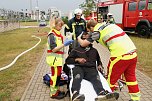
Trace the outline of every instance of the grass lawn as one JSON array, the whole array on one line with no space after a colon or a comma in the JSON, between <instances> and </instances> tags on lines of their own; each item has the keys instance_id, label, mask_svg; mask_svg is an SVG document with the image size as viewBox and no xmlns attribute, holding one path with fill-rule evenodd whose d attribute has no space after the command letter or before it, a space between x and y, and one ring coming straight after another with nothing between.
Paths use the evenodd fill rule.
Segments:
<instances>
[{"instance_id":1,"label":"grass lawn","mask_svg":"<svg viewBox=\"0 0 152 101\"><path fill-rule=\"evenodd\" d=\"M23 26L39 26L39 22L20 22L20 25ZM48 26L48 21L47 24Z\"/></svg>"},{"instance_id":2,"label":"grass lawn","mask_svg":"<svg viewBox=\"0 0 152 101\"><path fill-rule=\"evenodd\" d=\"M31 78L32 77L36 67L38 64L43 52L46 45L46 35L44 36L39 36L42 38L42 42L35 48L27 53L20 57L14 65L9 68L5 70L0 72L0 101L19 101L27 86ZM33 34L38 35L49 31L49 28L27 28L25 29L17 29L15 30L2 33L0 33L0 68L7 65L11 63L15 57L19 54L35 45L35 44L40 40L32 37L31 37Z\"/></svg>"},{"instance_id":3,"label":"grass lawn","mask_svg":"<svg viewBox=\"0 0 152 101\"><path fill-rule=\"evenodd\" d=\"M20 25L23 26L38 26L40 24L37 22L20 22Z\"/></svg>"},{"instance_id":4,"label":"grass lawn","mask_svg":"<svg viewBox=\"0 0 152 101\"><path fill-rule=\"evenodd\" d=\"M137 48L138 58L137 69L138 69L142 72L147 75L151 78L152 78L152 37L151 39L141 38L138 37L133 35L130 35L130 37L133 41Z\"/></svg>"}]
</instances>

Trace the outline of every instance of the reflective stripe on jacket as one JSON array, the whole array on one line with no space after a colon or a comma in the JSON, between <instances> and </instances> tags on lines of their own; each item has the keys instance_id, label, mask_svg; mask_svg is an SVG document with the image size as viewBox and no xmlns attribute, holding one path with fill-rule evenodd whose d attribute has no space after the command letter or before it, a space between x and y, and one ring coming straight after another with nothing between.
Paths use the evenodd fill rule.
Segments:
<instances>
[{"instance_id":1,"label":"reflective stripe on jacket","mask_svg":"<svg viewBox=\"0 0 152 101\"><path fill-rule=\"evenodd\" d=\"M48 65L53 66L60 66L64 65L62 64L63 56L63 51L58 51L54 53L54 51L53 53L50 47L49 43L47 43L47 49L48 47L46 60L48 64ZM54 35L57 46L57 47L61 45L62 45L63 41L63 37L60 32L61 31L58 31L54 29L53 29L48 33L53 33Z\"/></svg>"},{"instance_id":2,"label":"reflective stripe on jacket","mask_svg":"<svg viewBox=\"0 0 152 101\"><path fill-rule=\"evenodd\" d=\"M111 54L111 57L115 57L123 55L129 53L131 51L136 49L135 45L134 44L129 37L121 28L114 24L111 24L107 26L102 30L99 30L100 34L99 43L100 43L108 48ZM98 26L96 28L96 25L94 30L97 30L97 28L100 29L100 27L97 23Z\"/></svg>"},{"instance_id":3,"label":"reflective stripe on jacket","mask_svg":"<svg viewBox=\"0 0 152 101\"><path fill-rule=\"evenodd\" d=\"M70 19L66 27L66 32L67 32L71 31L69 32L73 33L73 37L74 41L83 31L86 31L86 23L84 19L80 18L80 19L78 22L75 17L71 19Z\"/></svg>"}]
</instances>

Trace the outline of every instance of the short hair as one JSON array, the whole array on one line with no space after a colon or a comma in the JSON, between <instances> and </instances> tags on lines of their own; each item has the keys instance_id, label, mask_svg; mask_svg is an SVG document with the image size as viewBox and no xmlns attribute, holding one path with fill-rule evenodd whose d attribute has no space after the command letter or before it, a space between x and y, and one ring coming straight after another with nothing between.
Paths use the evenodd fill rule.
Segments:
<instances>
[{"instance_id":1,"label":"short hair","mask_svg":"<svg viewBox=\"0 0 152 101\"><path fill-rule=\"evenodd\" d=\"M90 19L87 24L87 28L90 29L91 27L95 27L95 26L97 23L97 21L93 19Z\"/></svg>"}]
</instances>

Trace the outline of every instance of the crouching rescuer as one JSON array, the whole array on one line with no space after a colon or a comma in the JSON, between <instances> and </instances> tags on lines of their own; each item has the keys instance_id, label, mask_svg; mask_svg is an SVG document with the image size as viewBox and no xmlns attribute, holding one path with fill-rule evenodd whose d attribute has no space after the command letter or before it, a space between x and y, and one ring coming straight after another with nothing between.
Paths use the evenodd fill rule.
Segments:
<instances>
[{"instance_id":1,"label":"crouching rescuer","mask_svg":"<svg viewBox=\"0 0 152 101\"><path fill-rule=\"evenodd\" d=\"M73 40L65 40L64 44L63 41L63 37L60 32L60 30L61 30L64 23L63 22L61 19L57 18L56 20L55 18L55 25L51 30L48 35L48 38L47 49L48 47L46 60L47 64L51 67L51 72L50 89L50 94L51 98L60 99L64 98L65 92L59 90L59 84L62 70L63 62L62 64L63 58L63 53L64 55L63 48L65 46L67 46L73 42Z\"/></svg>"}]
</instances>

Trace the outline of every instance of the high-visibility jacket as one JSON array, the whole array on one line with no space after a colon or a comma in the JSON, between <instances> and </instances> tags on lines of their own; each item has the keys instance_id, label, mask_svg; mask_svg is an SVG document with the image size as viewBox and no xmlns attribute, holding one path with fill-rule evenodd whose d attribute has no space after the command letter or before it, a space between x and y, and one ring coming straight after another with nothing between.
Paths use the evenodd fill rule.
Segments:
<instances>
[{"instance_id":1,"label":"high-visibility jacket","mask_svg":"<svg viewBox=\"0 0 152 101\"><path fill-rule=\"evenodd\" d=\"M131 40L121 28L114 24L102 25L104 24L98 24L94 27L94 31L99 31L100 33L100 37L98 41L100 43L108 48L111 54L111 56L108 69L108 77L107 81L109 82L111 88L115 87L114 86L114 84L112 84L112 82L115 78L117 76L111 76L112 74L115 75L115 74L122 75L117 73L121 73L121 70L124 70L122 69L121 68L119 72L115 72L120 68L119 67L123 68L126 67L122 65L126 65L124 63L120 64L121 59L122 60L127 60L127 61L132 59L136 59L137 57L136 50L135 52L136 48L135 46ZM131 96L131 99L135 101L139 101L140 99L140 92L138 86L138 82L137 84L136 77L134 76L131 79L130 77L126 83L128 87L130 96ZM134 73L135 69L133 65L132 74L133 75L135 75ZM117 66L117 68L114 68L115 63ZM112 59L113 57L115 58L114 60ZM116 63L118 63L119 61L119 64ZM119 66L120 65L121 65L123 66ZM127 71L125 74L126 75ZM131 68L130 66L129 68Z\"/></svg>"},{"instance_id":2,"label":"high-visibility jacket","mask_svg":"<svg viewBox=\"0 0 152 101\"><path fill-rule=\"evenodd\" d=\"M46 59L47 63L51 66L61 66L64 64L62 63L63 57L63 51L58 51L54 53L54 51L53 53L50 47L49 43L47 43L47 55ZM48 33L50 34L54 34L55 39L57 46L61 46L63 42L63 37L60 32L60 31L55 30L57 29L53 29Z\"/></svg>"},{"instance_id":3,"label":"high-visibility jacket","mask_svg":"<svg viewBox=\"0 0 152 101\"><path fill-rule=\"evenodd\" d=\"M100 32L100 36L99 40L97 40L99 43L107 47L109 50L111 54L111 57L114 57L121 56L130 52L136 50L136 48L134 44L128 36L121 28L114 24L110 24L108 25L103 29L102 30L103 26L102 24L98 24L94 27L94 31L98 31Z\"/></svg>"}]
</instances>

